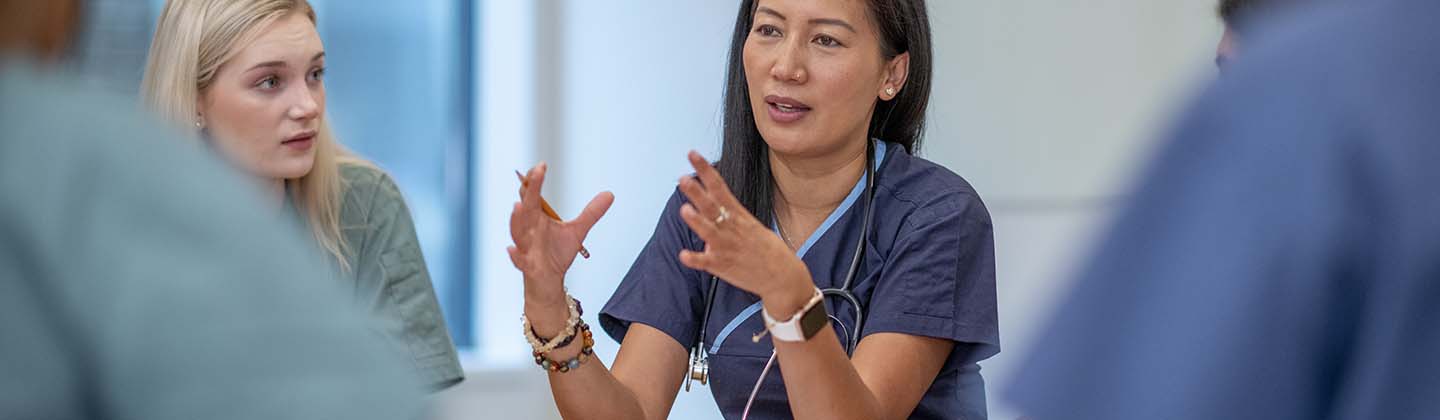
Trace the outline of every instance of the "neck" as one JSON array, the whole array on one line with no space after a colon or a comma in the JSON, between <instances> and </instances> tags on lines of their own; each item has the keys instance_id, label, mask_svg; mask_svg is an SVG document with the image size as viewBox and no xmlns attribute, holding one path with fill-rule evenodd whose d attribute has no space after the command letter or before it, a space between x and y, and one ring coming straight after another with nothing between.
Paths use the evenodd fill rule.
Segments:
<instances>
[{"instance_id":1,"label":"neck","mask_svg":"<svg viewBox=\"0 0 1440 420\"><path fill-rule=\"evenodd\" d=\"M865 172L867 145L863 142L852 142L835 152L820 156L809 157L789 156L771 151L769 155L771 170L776 186L775 212L779 218L808 226L810 220L817 224L821 221L842 202Z\"/></svg>"}]
</instances>

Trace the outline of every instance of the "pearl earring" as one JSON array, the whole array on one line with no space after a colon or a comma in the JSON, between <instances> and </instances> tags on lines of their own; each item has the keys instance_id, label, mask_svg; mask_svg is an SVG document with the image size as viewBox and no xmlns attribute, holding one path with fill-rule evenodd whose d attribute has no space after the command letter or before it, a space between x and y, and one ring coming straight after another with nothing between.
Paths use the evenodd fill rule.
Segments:
<instances>
[{"instance_id":1,"label":"pearl earring","mask_svg":"<svg viewBox=\"0 0 1440 420\"><path fill-rule=\"evenodd\" d=\"M204 128L203 119L197 116L196 120L195 120L194 124L197 129L202 129Z\"/></svg>"}]
</instances>

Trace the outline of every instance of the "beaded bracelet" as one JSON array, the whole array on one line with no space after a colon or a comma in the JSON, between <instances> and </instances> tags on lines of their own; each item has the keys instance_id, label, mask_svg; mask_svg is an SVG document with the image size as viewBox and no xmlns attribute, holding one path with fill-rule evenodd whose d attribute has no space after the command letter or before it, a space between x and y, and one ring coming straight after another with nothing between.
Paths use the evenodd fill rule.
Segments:
<instances>
[{"instance_id":1,"label":"beaded bracelet","mask_svg":"<svg viewBox=\"0 0 1440 420\"><path fill-rule=\"evenodd\" d=\"M578 301L567 294L567 303L569 314L565 328L555 337L548 340L541 340L535 333L527 315L522 315L522 325L525 336L534 351L541 353L547 353L561 347L562 343L568 343L578 331L577 326L582 323L580 316Z\"/></svg>"},{"instance_id":2,"label":"beaded bracelet","mask_svg":"<svg viewBox=\"0 0 1440 420\"><path fill-rule=\"evenodd\" d=\"M593 351L594 341L593 336L588 325L582 321L579 325L579 335L583 337L583 345L580 353L576 356L564 361L558 362L549 359L541 352L537 351L533 353L537 365L543 369L550 372L567 373L572 370L576 369L581 365L589 360L594 355Z\"/></svg>"},{"instance_id":3,"label":"beaded bracelet","mask_svg":"<svg viewBox=\"0 0 1440 420\"><path fill-rule=\"evenodd\" d=\"M555 349L561 349L570 345L579 334L572 334L564 335L564 339L553 347L552 351ZM584 312L583 307L581 304L580 300L572 298L574 302L577 314L583 316ZM538 334L534 329L532 325L529 330L531 335L538 337ZM555 338L546 339L542 338L538 340L548 342L553 340ZM581 322L583 325L583 320Z\"/></svg>"}]
</instances>

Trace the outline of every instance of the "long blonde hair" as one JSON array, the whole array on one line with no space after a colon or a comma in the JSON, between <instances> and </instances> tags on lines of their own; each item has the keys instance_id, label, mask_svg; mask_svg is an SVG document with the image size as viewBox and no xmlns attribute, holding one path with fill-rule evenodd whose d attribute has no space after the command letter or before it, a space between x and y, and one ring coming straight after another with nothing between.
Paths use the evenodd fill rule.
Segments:
<instances>
[{"instance_id":1,"label":"long blonde hair","mask_svg":"<svg viewBox=\"0 0 1440 420\"><path fill-rule=\"evenodd\" d=\"M210 86L218 70L270 24L292 13L302 13L314 24L317 16L307 0L168 0L160 17L150 49L141 91L142 98L148 106L162 117L188 130L196 130L196 101ZM348 247L343 238L340 213L345 185L340 173L340 163L370 165L365 161L348 152L334 136L323 114L319 122L314 163L310 172L301 178L284 181L297 210L302 212L313 237L324 250L333 256L343 272L350 269L346 256Z\"/></svg>"}]
</instances>

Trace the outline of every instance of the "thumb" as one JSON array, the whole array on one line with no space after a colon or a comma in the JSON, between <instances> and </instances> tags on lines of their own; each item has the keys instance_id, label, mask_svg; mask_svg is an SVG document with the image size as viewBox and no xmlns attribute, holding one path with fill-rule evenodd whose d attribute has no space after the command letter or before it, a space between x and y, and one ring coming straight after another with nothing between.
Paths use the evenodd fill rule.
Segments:
<instances>
[{"instance_id":1,"label":"thumb","mask_svg":"<svg viewBox=\"0 0 1440 420\"><path fill-rule=\"evenodd\" d=\"M591 229L608 210L614 202L614 195L608 191L597 194L571 223L579 229L579 233L582 240L586 237Z\"/></svg>"}]
</instances>

